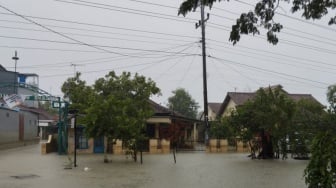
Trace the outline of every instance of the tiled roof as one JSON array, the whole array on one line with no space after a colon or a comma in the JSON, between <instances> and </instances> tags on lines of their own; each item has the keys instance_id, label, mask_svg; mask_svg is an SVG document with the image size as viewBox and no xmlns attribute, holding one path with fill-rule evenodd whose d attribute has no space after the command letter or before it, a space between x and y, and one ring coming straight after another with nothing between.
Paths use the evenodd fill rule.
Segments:
<instances>
[{"instance_id":1,"label":"tiled roof","mask_svg":"<svg viewBox=\"0 0 336 188\"><path fill-rule=\"evenodd\" d=\"M256 95L256 93L246 92L228 92L228 96L234 101L237 106L238 104L238 106L243 104L249 100L253 99Z\"/></svg>"},{"instance_id":2,"label":"tiled roof","mask_svg":"<svg viewBox=\"0 0 336 188\"><path fill-rule=\"evenodd\" d=\"M164 107L163 106L158 104L155 102L151 100L149 100L149 102L151 106L154 111L154 113L160 113L158 114L165 113L170 113L170 110L168 108Z\"/></svg>"},{"instance_id":3,"label":"tiled roof","mask_svg":"<svg viewBox=\"0 0 336 188\"><path fill-rule=\"evenodd\" d=\"M223 103L217 103L209 102L208 105L211 110L215 113L216 113L216 115L219 110L222 104Z\"/></svg>"},{"instance_id":4,"label":"tiled roof","mask_svg":"<svg viewBox=\"0 0 336 188\"><path fill-rule=\"evenodd\" d=\"M42 120L55 120L55 122L58 118L56 117L59 115L52 115L45 110L40 108L33 108L21 105L21 106L18 107L22 110L31 112L39 114L39 119Z\"/></svg>"},{"instance_id":5,"label":"tiled roof","mask_svg":"<svg viewBox=\"0 0 336 188\"><path fill-rule=\"evenodd\" d=\"M227 95L218 111L217 116L222 115L227 106L231 99L235 104L237 106L242 105L249 100L251 100L256 96L256 92L228 92ZM282 91L290 98L296 102L300 101L298 100L306 99L314 101L320 104L311 94L290 94L284 90L282 89ZM275 86L270 86L269 88L273 89L276 87L283 87L279 85Z\"/></svg>"},{"instance_id":6,"label":"tiled roof","mask_svg":"<svg viewBox=\"0 0 336 188\"><path fill-rule=\"evenodd\" d=\"M154 111L154 116L162 117L162 116L166 117L167 116L177 119L179 119L193 122L197 122L198 120L191 118L185 116L175 111L174 112L171 110L151 100L149 100L149 103Z\"/></svg>"}]
</instances>

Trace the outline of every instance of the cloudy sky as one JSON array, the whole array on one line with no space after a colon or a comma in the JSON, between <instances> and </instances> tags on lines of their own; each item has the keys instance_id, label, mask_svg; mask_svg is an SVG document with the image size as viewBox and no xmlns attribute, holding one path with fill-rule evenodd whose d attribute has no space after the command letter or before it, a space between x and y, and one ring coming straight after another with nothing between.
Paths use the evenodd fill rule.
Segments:
<instances>
[{"instance_id":1,"label":"cloudy sky","mask_svg":"<svg viewBox=\"0 0 336 188\"><path fill-rule=\"evenodd\" d=\"M12 58L16 49L20 59L17 65L17 71L23 73L35 73L39 75L40 88L54 95L62 95L60 88L63 82L77 71L82 73L82 79L86 80L88 84L93 84L96 79L102 77L112 70L118 72L127 71L140 74L150 78L155 81L162 91L162 96L152 98L156 102L166 105L168 98L176 88L185 88L202 107L203 101L202 62L201 53L201 29L195 29L195 24L200 18L199 10L185 16L177 16L177 10L183 0L25 0L0 0L0 59L0 64L9 70L14 71L14 62ZM307 21L300 18L300 13L292 15L287 4L281 4L275 19L284 25L283 33L279 34L280 42L275 47L267 42L263 30L260 36L243 36L238 44L234 46L228 40L231 27L241 12L245 12L253 9L251 0L232 0L227 2L216 3L211 10L205 9L211 15L206 26L208 97L208 102L222 102L227 92L233 91L242 92L254 91L261 87L280 84L290 93L306 93L311 94L322 103L326 104L326 93L328 85L334 84L336 75L336 26L328 26L327 23L330 16L336 14L334 9L326 19L313 21Z\"/></svg>"}]
</instances>

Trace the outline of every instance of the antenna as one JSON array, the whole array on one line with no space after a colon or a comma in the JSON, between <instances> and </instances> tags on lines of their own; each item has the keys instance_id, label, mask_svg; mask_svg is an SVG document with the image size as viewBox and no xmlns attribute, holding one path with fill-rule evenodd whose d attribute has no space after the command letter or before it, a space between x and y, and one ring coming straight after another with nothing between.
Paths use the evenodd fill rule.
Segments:
<instances>
[{"instance_id":1,"label":"antenna","mask_svg":"<svg viewBox=\"0 0 336 188\"><path fill-rule=\"evenodd\" d=\"M84 66L84 65L72 63L69 65L74 67L74 78L76 75L76 67L79 66Z\"/></svg>"},{"instance_id":2,"label":"antenna","mask_svg":"<svg viewBox=\"0 0 336 188\"><path fill-rule=\"evenodd\" d=\"M17 86L16 88L17 82L17 74L16 70L17 66L17 62L19 59L19 57L17 55L17 51L15 51L15 53L13 57L12 58L15 62L15 69L14 73L15 71L14 78L14 94L17 94Z\"/></svg>"}]
</instances>

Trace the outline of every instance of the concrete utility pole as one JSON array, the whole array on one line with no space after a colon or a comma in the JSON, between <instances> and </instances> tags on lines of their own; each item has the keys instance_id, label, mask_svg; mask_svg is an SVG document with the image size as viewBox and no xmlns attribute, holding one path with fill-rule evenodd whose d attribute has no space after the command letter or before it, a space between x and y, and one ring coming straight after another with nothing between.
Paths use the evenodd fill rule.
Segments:
<instances>
[{"instance_id":1,"label":"concrete utility pole","mask_svg":"<svg viewBox=\"0 0 336 188\"><path fill-rule=\"evenodd\" d=\"M15 55L11 58L15 61L15 69L14 73L15 71L14 78L14 94L17 94L17 71L16 73L17 62L19 59L19 57L17 55L17 51L15 51Z\"/></svg>"},{"instance_id":2,"label":"concrete utility pole","mask_svg":"<svg viewBox=\"0 0 336 188\"><path fill-rule=\"evenodd\" d=\"M198 24L197 22L196 25L196 29L201 26L202 34L202 51L203 69L203 86L204 104L204 121L206 130L205 135L205 143L208 144L208 135L209 131L208 114L208 107L207 88L207 80L206 61L206 55L205 36L205 23L209 18L209 14L207 14L207 18L205 20L204 13L204 5L203 0L200 0L201 15L201 19Z\"/></svg>"}]
</instances>

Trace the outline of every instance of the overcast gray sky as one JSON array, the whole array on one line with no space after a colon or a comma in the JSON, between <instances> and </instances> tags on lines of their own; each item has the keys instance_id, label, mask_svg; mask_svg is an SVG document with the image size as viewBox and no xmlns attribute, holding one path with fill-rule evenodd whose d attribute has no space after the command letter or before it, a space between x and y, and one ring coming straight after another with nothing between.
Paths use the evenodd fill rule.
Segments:
<instances>
[{"instance_id":1,"label":"overcast gray sky","mask_svg":"<svg viewBox=\"0 0 336 188\"><path fill-rule=\"evenodd\" d=\"M201 29L195 29L195 23L200 17L200 12L189 13L185 18L177 15L177 10L182 0L66 0L62 1L46 0L0 0L0 5L5 7L35 22L34 24L0 7L0 62L6 69L14 71L14 64L12 57L17 49L20 60L17 65L17 71L23 73L37 73L40 77L40 88L55 95L61 95L60 87L67 78L74 75L74 71L82 72L82 79L91 85L98 78L102 77L113 70L119 73L123 71L136 72L154 80L162 91L162 96L152 98L157 102L165 105L172 91L177 88L185 88L202 107L203 100L202 63L200 42L201 34ZM222 102L227 92L232 91L243 92L256 90L261 87L280 84L290 93L304 93L311 94L322 103L326 104L326 93L328 85L334 84L336 75L336 26L327 26L329 16L335 15L335 10L331 11L326 19L314 21L306 21L300 18L300 13L292 15L286 3L281 4L275 19L284 25L283 31L279 34L280 42L275 47L265 40L264 30L260 36L243 36L238 44L234 46L228 41L230 28L240 14L253 9L252 5L255 1L249 0L232 0L228 2L215 3L212 10L205 10L211 14L206 27L207 62L208 78L208 102Z\"/></svg>"}]
</instances>

